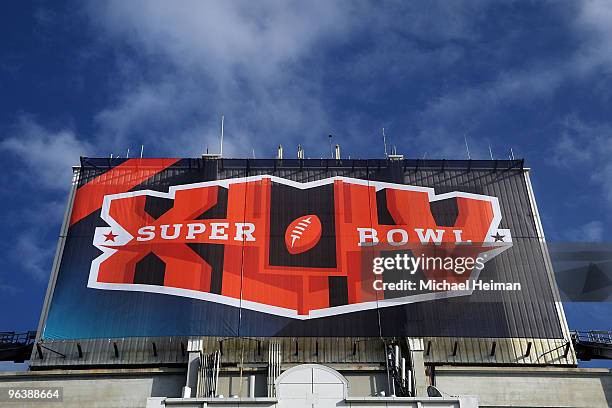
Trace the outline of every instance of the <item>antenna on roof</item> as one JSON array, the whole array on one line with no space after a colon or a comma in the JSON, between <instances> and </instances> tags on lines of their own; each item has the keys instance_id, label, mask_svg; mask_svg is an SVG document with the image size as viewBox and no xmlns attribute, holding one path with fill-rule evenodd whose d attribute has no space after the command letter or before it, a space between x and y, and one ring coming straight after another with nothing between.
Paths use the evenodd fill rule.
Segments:
<instances>
[{"instance_id":1,"label":"antenna on roof","mask_svg":"<svg viewBox=\"0 0 612 408\"><path fill-rule=\"evenodd\" d=\"M129 158L129 150L131 149L127 148L126 158Z\"/></svg>"},{"instance_id":2,"label":"antenna on roof","mask_svg":"<svg viewBox=\"0 0 612 408\"><path fill-rule=\"evenodd\" d=\"M511 158L512 160L516 160L515 159L514 155L513 150L514 149L510 148Z\"/></svg>"},{"instance_id":3,"label":"antenna on roof","mask_svg":"<svg viewBox=\"0 0 612 408\"><path fill-rule=\"evenodd\" d=\"M469 149L467 138L466 134L464 132L464 140L466 148L467 156L468 160L470 160L471 159Z\"/></svg>"},{"instance_id":4,"label":"antenna on roof","mask_svg":"<svg viewBox=\"0 0 612 408\"><path fill-rule=\"evenodd\" d=\"M254 148L253 146L252 148L252 153L253 159L256 159Z\"/></svg>"},{"instance_id":5,"label":"antenna on roof","mask_svg":"<svg viewBox=\"0 0 612 408\"><path fill-rule=\"evenodd\" d=\"M330 133L328 136L329 144L330 154L330 158L333 158L332 141L332 136Z\"/></svg>"},{"instance_id":6,"label":"antenna on roof","mask_svg":"<svg viewBox=\"0 0 612 408\"><path fill-rule=\"evenodd\" d=\"M336 144L335 147L335 152L334 157L336 160L340 160L340 148L339 144Z\"/></svg>"},{"instance_id":7,"label":"antenna on roof","mask_svg":"<svg viewBox=\"0 0 612 408\"><path fill-rule=\"evenodd\" d=\"M224 127L224 115L221 115L221 125L220 146L220 151L217 155L217 153L209 153L209 147L207 143L206 145L206 153L202 154L203 158L208 159L218 159L222 158L223 152Z\"/></svg>"},{"instance_id":8,"label":"antenna on roof","mask_svg":"<svg viewBox=\"0 0 612 408\"><path fill-rule=\"evenodd\" d=\"M392 148L392 154L391 154L386 157L390 160L403 160L403 155L401 154L397 154L397 150L395 145L393 145Z\"/></svg>"},{"instance_id":9,"label":"antenna on roof","mask_svg":"<svg viewBox=\"0 0 612 408\"><path fill-rule=\"evenodd\" d=\"M384 127L382 129L383 142L384 146L384 150L385 158L388 156L387 152L386 137Z\"/></svg>"},{"instance_id":10,"label":"antenna on roof","mask_svg":"<svg viewBox=\"0 0 612 408\"><path fill-rule=\"evenodd\" d=\"M298 159L304 159L304 153L303 149L301 145L298 145L297 156Z\"/></svg>"},{"instance_id":11,"label":"antenna on roof","mask_svg":"<svg viewBox=\"0 0 612 408\"><path fill-rule=\"evenodd\" d=\"M282 145L279 145L278 148L277 155L277 159L282 160L283 158L283 149Z\"/></svg>"},{"instance_id":12,"label":"antenna on roof","mask_svg":"<svg viewBox=\"0 0 612 408\"><path fill-rule=\"evenodd\" d=\"M141 148L140 157L142 160L143 156L144 145L141 145Z\"/></svg>"},{"instance_id":13,"label":"antenna on roof","mask_svg":"<svg viewBox=\"0 0 612 408\"><path fill-rule=\"evenodd\" d=\"M223 157L223 147L224 129L224 116L222 113L221 122L221 131L220 148L220 152L219 156L222 157Z\"/></svg>"},{"instance_id":14,"label":"antenna on roof","mask_svg":"<svg viewBox=\"0 0 612 408\"><path fill-rule=\"evenodd\" d=\"M494 160L491 147L490 145L488 146L491 160Z\"/></svg>"}]
</instances>

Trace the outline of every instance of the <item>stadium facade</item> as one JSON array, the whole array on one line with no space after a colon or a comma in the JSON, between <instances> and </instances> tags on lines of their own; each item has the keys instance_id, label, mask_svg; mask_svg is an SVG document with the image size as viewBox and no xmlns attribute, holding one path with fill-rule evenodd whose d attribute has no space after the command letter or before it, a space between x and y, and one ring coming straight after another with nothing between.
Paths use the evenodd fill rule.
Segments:
<instances>
[{"instance_id":1,"label":"stadium facade","mask_svg":"<svg viewBox=\"0 0 612 408\"><path fill-rule=\"evenodd\" d=\"M205 157L201 159L129 159L83 158L74 171L74 178L28 372L0 374L0 388L62 387L61 401L64 406L300 407L357 406L361 407L608 406L612 403L612 377L609 369L580 369L562 308L530 179L522 160L470 161L386 159L231 159ZM58 400L6 401L6 403L57 406Z\"/></svg>"}]
</instances>

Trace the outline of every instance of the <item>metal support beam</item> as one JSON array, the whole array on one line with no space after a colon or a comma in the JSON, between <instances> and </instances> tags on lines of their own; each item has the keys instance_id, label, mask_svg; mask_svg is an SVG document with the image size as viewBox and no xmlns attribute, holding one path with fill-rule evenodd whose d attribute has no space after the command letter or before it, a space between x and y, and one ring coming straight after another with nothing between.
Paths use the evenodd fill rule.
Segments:
<instances>
[{"instance_id":1,"label":"metal support beam","mask_svg":"<svg viewBox=\"0 0 612 408\"><path fill-rule=\"evenodd\" d=\"M194 393L197 388L202 346L202 340L189 340L188 345L188 357L186 381L185 385L182 390L182 394L183 398L188 398L195 397Z\"/></svg>"},{"instance_id":2,"label":"metal support beam","mask_svg":"<svg viewBox=\"0 0 612 408\"><path fill-rule=\"evenodd\" d=\"M422 338L407 338L410 351L410 356L415 388L414 388L415 396L427 396L427 380L424 361L424 346Z\"/></svg>"}]
</instances>

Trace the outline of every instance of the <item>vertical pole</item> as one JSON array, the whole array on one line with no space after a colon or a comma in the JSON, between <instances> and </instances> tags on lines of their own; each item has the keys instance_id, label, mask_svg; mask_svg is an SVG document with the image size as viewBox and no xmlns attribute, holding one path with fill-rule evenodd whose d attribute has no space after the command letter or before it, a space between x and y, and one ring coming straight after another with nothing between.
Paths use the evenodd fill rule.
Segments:
<instances>
[{"instance_id":1,"label":"vertical pole","mask_svg":"<svg viewBox=\"0 0 612 408\"><path fill-rule=\"evenodd\" d=\"M394 364L396 368L399 368L400 364L400 358L399 353L400 355L400 350L399 345L395 345L394 348Z\"/></svg>"},{"instance_id":2,"label":"vertical pole","mask_svg":"<svg viewBox=\"0 0 612 408\"><path fill-rule=\"evenodd\" d=\"M384 146L384 151L385 157L386 159L388 155L387 152L386 137L384 127L382 129L383 142Z\"/></svg>"},{"instance_id":3,"label":"vertical pole","mask_svg":"<svg viewBox=\"0 0 612 408\"><path fill-rule=\"evenodd\" d=\"M223 157L223 147L224 129L224 115L222 115L221 122L221 132L220 151L220 157Z\"/></svg>"},{"instance_id":4,"label":"vertical pole","mask_svg":"<svg viewBox=\"0 0 612 408\"><path fill-rule=\"evenodd\" d=\"M386 340L383 340L384 344L385 358L386 362L387 378L387 391L389 395L392 395L391 388L391 380L389 364L390 356L390 351L386 344Z\"/></svg>"}]
</instances>

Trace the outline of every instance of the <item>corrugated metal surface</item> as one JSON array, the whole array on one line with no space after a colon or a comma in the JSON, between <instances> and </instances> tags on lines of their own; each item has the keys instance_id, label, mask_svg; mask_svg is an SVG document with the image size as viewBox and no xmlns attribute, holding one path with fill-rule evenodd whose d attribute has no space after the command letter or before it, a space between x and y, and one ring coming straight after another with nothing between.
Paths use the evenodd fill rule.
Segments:
<instances>
[{"instance_id":1,"label":"corrugated metal surface","mask_svg":"<svg viewBox=\"0 0 612 408\"><path fill-rule=\"evenodd\" d=\"M378 338L365 338L361 339L349 338L235 338L201 337L203 352L210 353L218 350L222 352L221 364L267 364L268 360L269 345L270 341L278 341L281 346L283 363L352 363L356 364L371 363L384 363L384 352L383 341ZM84 339L78 340L44 341L42 351L42 359L35 349L31 365L37 367L64 365L97 365L152 364L169 365L187 362L187 350L189 338L167 337L161 338ZM79 357L77 343L81 348L83 357ZM117 345L118 356L115 355L114 343ZM154 355L153 342L156 346L157 356Z\"/></svg>"},{"instance_id":2,"label":"corrugated metal surface","mask_svg":"<svg viewBox=\"0 0 612 408\"><path fill-rule=\"evenodd\" d=\"M570 342L563 339L519 339L497 338L441 338L424 338L426 363L447 364L488 365L576 365L576 359Z\"/></svg>"},{"instance_id":3,"label":"corrugated metal surface","mask_svg":"<svg viewBox=\"0 0 612 408\"><path fill-rule=\"evenodd\" d=\"M199 181L269 174L300 182L312 181L333 176L342 176L434 187L436 192L463 191L499 197L502 214L502 228L509 228L513 233L514 247L493 260L501 281L520 281L527 294L525 299L509 291L504 294L503 321L510 333L531 333L523 338L488 338L424 337L429 352L425 356L428 363L473 364L576 364L573 349L567 349L569 338L564 317L556 302L541 301L543 290L546 298L555 299L554 288L550 289L551 272L537 218L532 207L529 188L521 162L515 161L429 161L409 160L394 162L379 160L358 160L338 162L331 160L205 160L187 159L135 187L164 190L173 183L174 178L185 174L185 168L192 169L193 182ZM35 350L32 366L132 364L173 364L186 362L181 343L187 345L187 338L145 338L80 340L84 356L79 359L75 341L45 341L44 346L66 355L66 357L44 350L42 360ZM314 338L280 338L284 363L384 363L383 341L378 338ZM266 364L269 338L233 338L203 337L205 351L223 350L223 364L253 363ZM99 168L85 165L81 170L81 183L99 174ZM466 316L465 323L477 327L480 323L478 316ZM560 330L561 338L549 338L547 334ZM153 355L153 341L156 345L158 356ZM485 296L475 302L490 302ZM487 313L487 308L480 307L480 313ZM115 357L114 342L120 355ZM434 322L437 316L427 316ZM391 318L386 324L394 324Z\"/></svg>"},{"instance_id":4,"label":"corrugated metal surface","mask_svg":"<svg viewBox=\"0 0 612 408\"><path fill-rule=\"evenodd\" d=\"M42 356L35 346L30 363L31 367L59 366L73 366L128 365L143 364L164 365L181 364L187 362L187 354L188 338L170 337L153 337L147 338L88 339L74 340L62 340L44 341L40 343ZM82 356L79 356L79 345L81 349Z\"/></svg>"},{"instance_id":5,"label":"corrugated metal surface","mask_svg":"<svg viewBox=\"0 0 612 408\"><path fill-rule=\"evenodd\" d=\"M283 365L308 363L343 364L354 366L377 364L382 367L385 363L384 342L398 341L405 345L402 339L360 338L341 337L337 338L235 338L201 337L204 353L211 353L218 350L222 352L221 364L233 366L248 365L264 366L268 363L269 342L275 341L281 344ZM186 364L187 357L188 338L156 338L96 339L50 341L43 342L43 359L35 349L30 365L35 368L58 366L143 365L163 365ZM568 342L562 339L452 338L423 338L425 363L436 364L485 365L576 365L576 358ZM78 354L77 343L82 347L82 358ZM153 343L156 344L157 356L154 355ZM117 345L118 356L115 355L114 343Z\"/></svg>"}]
</instances>

